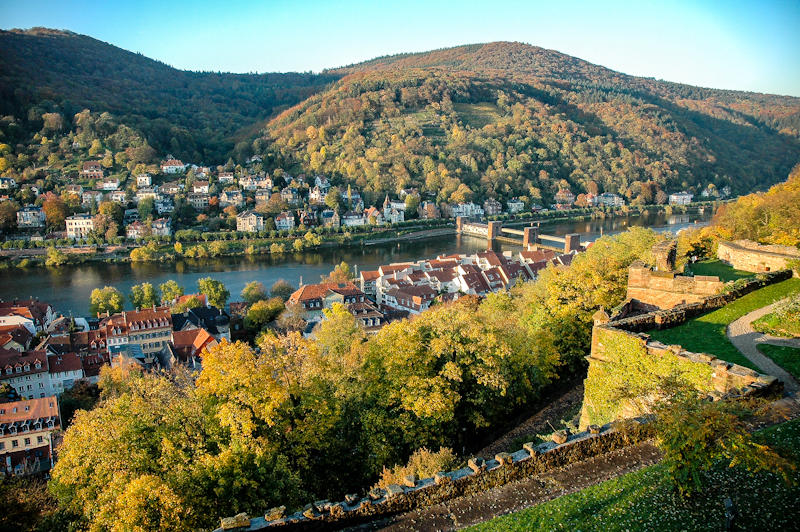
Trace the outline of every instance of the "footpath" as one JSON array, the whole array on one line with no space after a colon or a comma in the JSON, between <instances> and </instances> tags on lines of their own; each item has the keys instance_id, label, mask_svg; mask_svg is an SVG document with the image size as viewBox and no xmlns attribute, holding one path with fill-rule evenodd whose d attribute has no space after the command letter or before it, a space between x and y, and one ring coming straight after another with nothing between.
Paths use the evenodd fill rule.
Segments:
<instances>
[{"instance_id":1,"label":"footpath","mask_svg":"<svg viewBox=\"0 0 800 532\"><path fill-rule=\"evenodd\" d=\"M749 360L765 373L776 377L783 381L785 390L791 394L797 393L800 389L798 382L786 371L758 350L757 345L761 343L800 348L800 339L788 339L776 337L758 332L753 329L752 323L772 311L783 303L785 299L751 312L741 317L728 325L726 332L728 338L735 347Z\"/></svg>"}]
</instances>

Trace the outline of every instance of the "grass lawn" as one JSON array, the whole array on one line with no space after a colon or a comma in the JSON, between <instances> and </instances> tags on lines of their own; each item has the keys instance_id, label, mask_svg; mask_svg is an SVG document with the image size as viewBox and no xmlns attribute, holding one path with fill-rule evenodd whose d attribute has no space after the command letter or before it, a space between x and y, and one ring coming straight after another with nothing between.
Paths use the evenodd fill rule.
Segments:
<instances>
[{"instance_id":1,"label":"grass lawn","mask_svg":"<svg viewBox=\"0 0 800 532\"><path fill-rule=\"evenodd\" d=\"M685 500L674 493L663 465L657 464L536 506L471 527L470 531L529 531L548 530L614 531L645 530L650 531L701 530L718 531L724 529L725 518L724 498L731 497L738 515L733 530L796 530L800 521L800 472L796 471L794 486L786 486L777 476L767 473L751 474L738 468L721 467L712 473L707 490L701 495ZM794 420L764 430L760 434L767 443L790 451L797 463L800 458L796 450L800 447L800 420Z\"/></svg>"},{"instance_id":2,"label":"grass lawn","mask_svg":"<svg viewBox=\"0 0 800 532\"><path fill-rule=\"evenodd\" d=\"M789 337L800 337L800 297L794 297L786 303L781 305L772 312L753 322L753 326L754 330L764 333L776 336Z\"/></svg>"},{"instance_id":3,"label":"grass lawn","mask_svg":"<svg viewBox=\"0 0 800 532\"><path fill-rule=\"evenodd\" d=\"M729 323L750 312L772 303L794 293L800 293L800 279L794 278L762 288L749 294L719 309L691 320L679 326L668 329L647 331L653 339L671 345L678 344L688 351L713 354L721 359L754 369L759 370L742 355L727 339L726 328Z\"/></svg>"},{"instance_id":4,"label":"grass lawn","mask_svg":"<svg viewBox=\"0 0 800 532\"><path fill-rule=\"evenodd\" d=\"M800 349L786 346L778 346L766 344L761 344L757 346L760 351L788 372L797 379L800 379Z\"/></svg>"},{"instance_id":5,"label":"grass lawn","mask_svg":"<svg viewBox=\"0 0 800 532\"><path fill-rule=\"evenodd\" d=\"M695 275L714 276L718 276L724 282L746 278L756 275L745 271L737 270L721 261L715 259L698 262L693 264L687 264L687 268Z\"/></svg>"}]
</instances>

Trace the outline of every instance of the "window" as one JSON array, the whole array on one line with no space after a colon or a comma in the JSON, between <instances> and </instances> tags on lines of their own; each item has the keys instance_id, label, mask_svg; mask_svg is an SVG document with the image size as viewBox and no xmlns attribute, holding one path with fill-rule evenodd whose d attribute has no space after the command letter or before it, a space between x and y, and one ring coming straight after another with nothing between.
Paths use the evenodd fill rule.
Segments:
<instances>
[{"instance_id":1,"label":"window","mask_svg":"<svg viewBox=\"0 0 800 532\"><path fill-rule=\"evenodd\" d=\"M12 448L15 448L19 446L19 444L18 440L14 439L16 440L12 440Z\"/></svg>"},{"instance_id":2,"label":"window","mask_svg":"<svg viewBox=\"0 0 800 532\"><path fill-rule=\"evenodd\" d=\"M4 450L5 447L5 443L4 442L0 442L0 450Z\"/></svg>"},{"instance_id":3,"label":"window","mask_svg":"<svg viewBox=\"0 0 800 532\"><path fill-rule=\"evenodd\" d=\"M40 390L42 388L44 388L44 384L41 382L40 381L39 386Z\"/></svg>"},{"instance_id":4,"label":"window","mask_svg":"<svg viewBox=\"0 0 800 532\"><path fill-rule=\"evenodd\" d=\"M41 436L37 436L37 443L43 443L44 440L43 436L39 435Z\"/></svg>"},{"instance_id":5,"label":"window","mask_svg":"<svg viewBox=\"0 0 800 532\"><path fill-rule=\"evenodd\" d=\"M24 442L26 446L30 445L31 443L31 439L29 438L24 438Z\"/></svg>"}]
</instances>

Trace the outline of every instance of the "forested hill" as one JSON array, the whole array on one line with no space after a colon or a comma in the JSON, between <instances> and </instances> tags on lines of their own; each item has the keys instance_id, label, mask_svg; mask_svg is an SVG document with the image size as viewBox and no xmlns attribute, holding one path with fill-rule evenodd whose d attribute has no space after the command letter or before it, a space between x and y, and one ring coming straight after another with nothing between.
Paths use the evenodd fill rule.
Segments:
<instances>
[{"instance_id":1,"label":"forested hill","mask_svg":"<svg viewBox=\"0 0 800 532\"><path fill-rule=\"evenodd\" d=\"M94 112L109 112L121 123L138 130L156 150L196 162L216 163L225 161L232 152L236 141L244 140L248 149L259 123L279 110L298 103L340 77L335 74L237 74L183 71L83 35L41 28L29 30L0 31L0 114L37 122L37 117L48 112L59 112L69 120L77 113L87 108Z\"/></svg>"},{"instance_id":2,"label":"forested hill","mask_svg":"<svg viewBox=\"0 0 800 532\"><path fill-rule=\"evenodd\" d=\"M0 143L10 146L16 158L7 171L22 174L24 160L45 168L51 155L39 138L52 132L42 118L59 113L67 130L76 126L77 114L88 108L94 117L110 112L113 122L155 149L154 158L170 154L194 163L223 164L231 155L239 162L254 153L264 156L265 170L283 169L292 173L324 172L340 183L352 183L363 189L369 203L411 185L443 202L519 196L533 203L547 203L558 188L569 187L574 192L617 192L634 202L664 201L664 192L686 189L698 192L710 184L742 194L783 180L800 158L800 98L701 88L622 74L557 52L519 43L497 42L381 58L316 74L238 74L186 72L83 35L40 28L0 32ZM114 158L117 147L102 145Z\"/></svg>"},{"instance_id":3,"label":"forested hill","mask_svg":"<svg viewBox=\"0 0 800 532\"><path fill-rule=\"evenodd\" d=\"M616 191L635 201L652 202L659 190L693 189L729 185L734 192L746 192L781 181L800 159L800 98L700 88L622 74L557 52L518 43L489 43L378 59L329 71L347 76L330 89L312 97L272 121L264 133L283 167L339 174L378 196L405 186L417 186L448 201L519 195L547 201L559 187L568 186L574 191Z\"/></svg>"}]
</instances>

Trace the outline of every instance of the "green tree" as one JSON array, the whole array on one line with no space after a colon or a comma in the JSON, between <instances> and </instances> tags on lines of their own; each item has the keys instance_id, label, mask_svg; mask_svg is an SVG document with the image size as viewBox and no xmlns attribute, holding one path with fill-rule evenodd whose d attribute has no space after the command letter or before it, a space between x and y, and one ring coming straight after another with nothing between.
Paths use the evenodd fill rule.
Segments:
<instances>
[{"instance_id":1,"label":"green tree","mask_svg":"<svg viewBox=\"0 0 800 532\"><path fill-rule=\"evenodd\" d=\"M333 210L340 210L342 203L342 196L340 191L338 187L333 187L329 189L324 200L326 205Z\"/></svg>"},{"instance_id":2,"label":"green tree","mask_svg":"<svg viewBox=\"0 0 800 532\"><path fill-rule=\"evenodd\" d=\"M260 281L251 281L245 285L241 293L242 298L246 303L252 304L258 301L266 299L268 297L265 286Z\"/></svg>"},{"instance_id":3,"label":"green tree","mask_svg":"<svg viewBox=\"0 0 800 532\"><path fill-rule=\"evenodd\" d=\"M154 202L153 198L146 198L139 201L138 207L139 215L141 220L146 220L153 217L155 211Z\"/></svg>"},{"instance_id":4,"label":"green tree","mask_svg":"<svg viewBox=\"0 0 800 532\"><path fill-rule=\"evenodd\" d=\"M271 297L277 297L286 302L295 290L295 288L287 281L283 279L279 279L271 286L270 293Z\"/></svg>"},{"instance_id":5,"label":"green tree","mask_svg":"<svg viewBox=\"0 0 800 532\"><path fill-rule=\"evenodd\" d=\"M177 314L182 313L189 309L203 307L204 303L202 298L196 295L187 298L178 304L174 305L171 309L172 313Z\"/></svg>"},{"instance_id":6,"label":"green tree","mask_svg":"<svg viewBox=\"0 0 800 532\"><path fill-rule=\"evenodd\" d=\"M56 267L61 266L69 262L69 256L63 252L54 247L47 248L45 264L48 266Z\"/></svg>"},{"instance_id":7,"label":"green tree","mask_svg":"<svg viewBox=\"0 0 800 532\"><path fill-rule=\"evenodd\" d=\"M767 471L780 475L787 483L791 479L790 474L796 467L793 463L768 446L760 442L748 430L743 420L752 413L744 404L727 401L707 401L699 398L694 390L686 390L660 404L657 409L656 431L658 444L663 453L669 475L677 491L687 497L701 492L710 480L707 474L722 464L731 467L739 466L753 472Z\"/></svg>"},{"instance_id":8,"label":"green tree","mask_svg":"<svg viewBox=\"0 0 800 532\"><path fill-rule=\"evenodd\" d=\"M12 201L5 201L0 204L0 231L7 232L11 232L16 229L17 223L17 217L18 205Z\"/></svg>"},{"instance_id":9,"label":"green tree","mask_svg":"<svg viewBox=\"0 0 800 532\"><path fill-rule=\"evenodd\" d=\"M129 299L135 308L148 308L154 306L160 302L159 294L151 283L143 283L141 284L132 286L131 291L129 295Z\"/></svg>"},{"instance_id":10,"label":"green tree","mask_svg":"<svg viewBox=\"0 0 800 532\"><path fill-rule=\"evenodd\" d=\"M159 289L161 293L161 299L162 303L171 303L184 294L184 288L175 281L173 280L169 280L159 286Z\"/></svg>"},{"instance_id":11,"label":"green tree","mask_svg":"<svg viewBox=\"0 0 800 532\"><path fill-rule=\"evenodd\" d=\"M209 304L219 308L224 308L230 295L230 293L222 282L221 282L208 277L197 280L199 292L205 294L208 300Z\"/></svg>"},{"instance_id":12,"label":"green tree","mask_svg":"<svg viewBox=\"0 0 800 532\"><path fill-rule=\"evenodd\" d=\"M96 288L91 292L90 299L90 314L94 315L98 313L103 314L107 312L112 314L123 311L124 297L122 293L114 287L106 286L103 289Z\"/></svg>"},{"instance_id":13,"label":"green tree","mask_svg":"<svg viewBox=\"0 0 800 532\"><path fill-rule=\"evenodd\" d=\"M249 309L245 318L245 326L252 331L258 331L262 329L268 324L276 319L284 309L284 302L279 298L272 298L268 300L262 299L253 303Z\"/></svg>"}]
</instances>

